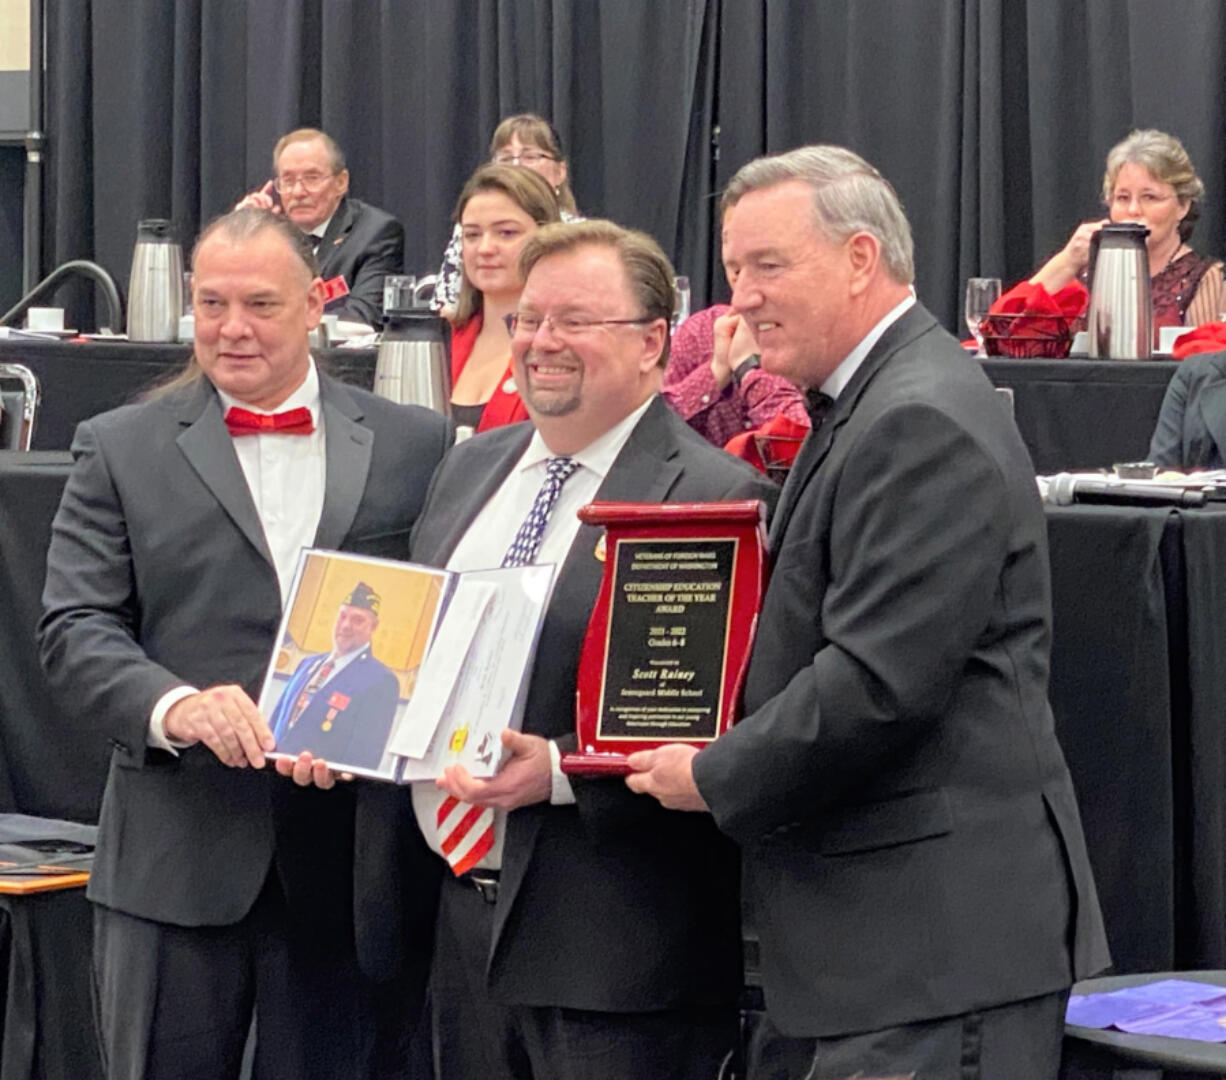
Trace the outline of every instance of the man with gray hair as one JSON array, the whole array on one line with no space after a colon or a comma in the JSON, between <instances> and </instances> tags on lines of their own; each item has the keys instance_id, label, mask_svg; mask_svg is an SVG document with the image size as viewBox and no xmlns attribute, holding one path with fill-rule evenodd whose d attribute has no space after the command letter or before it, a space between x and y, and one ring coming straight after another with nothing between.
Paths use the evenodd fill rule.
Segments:
<instances>
[{"instance_id":1,"label":"man with gray hair","mask_svg":"<svg viewBox=\"0 0 1226 1080\"><path fill-rule=\"evenodd\" d=\"M896 193L872 166L841 147L815 146L749 163L726 191L723 253L736 309L754 330L764 367L806 389L814 423L781 496L771 535L774 564L744 694L744 720L701 752L679 744L633 756L629 785L676 809L710 810L721 829L742 845L750 911L760 938L766 1014L750 1046L750 1080L813 1077L1048 1078L1059 1066L1065 1000L1072 980L1102 969L1109 960L1076 804L1047 699L1050 611L1045 525L1028 454L980 367L913 297L912 235Z\"/></svg>"},{"instance_id":2,"label":"man with gray hair","mask_svg":"<svg viewBox=\"0 0 1226 1080\"><path fill-rule=\"evenodd\" d=\"M235 208L262 208L290 219L307 237L316 256L325 288L326 313L380 327L384 276L403 272L404 227L391 214L348 195L350 177L342 149L330 135L315 128L301 128L283 135L275 145L272 157L274 175L260 188L246 195Z\"/></svg>"}]
</instances>

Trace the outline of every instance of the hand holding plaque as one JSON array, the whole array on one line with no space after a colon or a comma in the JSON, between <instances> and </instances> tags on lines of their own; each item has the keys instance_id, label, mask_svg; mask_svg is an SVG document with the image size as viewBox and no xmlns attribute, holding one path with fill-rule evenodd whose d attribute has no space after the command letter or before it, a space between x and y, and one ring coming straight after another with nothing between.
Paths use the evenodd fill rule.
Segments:
<instances>
[{"instance_id":1,"label":"hand holding plaque","mask_svg":"<svg viewBox=\"0 0 1226 1080\"><path fill-rule=\"evenodd\" d=\"M670 743L707 744L733 724L766 583L764 504L754 500L723 503L657 504L593 503L579 511L583 522L606 526L604 575L581 653L576 696L578 752L562 756L562 770L570 774L628 774L628 754Z\"/></svg>"}]
</instances>

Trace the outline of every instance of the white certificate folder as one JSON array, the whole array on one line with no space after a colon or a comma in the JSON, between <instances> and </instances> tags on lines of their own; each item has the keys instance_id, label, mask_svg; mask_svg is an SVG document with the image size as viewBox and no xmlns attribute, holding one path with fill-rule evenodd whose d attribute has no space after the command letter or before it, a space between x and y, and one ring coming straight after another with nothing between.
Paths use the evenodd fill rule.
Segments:
<instances>
[{"instance_id":1,"label":"white certificate folder","mask_svg":"<svg viewBox=\"0 0 1226 1080\"><path fill-rule=\"evenodd\" d=\"M478 779L495 775L501 760L501 731L520 726L538 639L557 567L547 564L456 573L408 563L316 549L303 549L258 703L278 742L272 758L296 758L304 749L336 770L395 783L435 779L448 765L463 764Z\"/></svg>"}]
</instances>

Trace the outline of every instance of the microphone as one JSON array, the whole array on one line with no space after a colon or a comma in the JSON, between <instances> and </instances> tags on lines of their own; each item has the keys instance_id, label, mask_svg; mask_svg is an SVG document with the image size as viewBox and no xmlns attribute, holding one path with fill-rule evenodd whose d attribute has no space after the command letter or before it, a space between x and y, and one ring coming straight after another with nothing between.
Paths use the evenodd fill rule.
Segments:
<instances>
[{"instance_id":1,"label":"microphone","mask_svg":"<svg viewBox=\"0 0 1226 1080\"><path fill-rule=\"evenodd\" d=\"M1103 480L1079 478L1067 473L1060 473L1048 479L1045 502L1052 505L1091 504L1133 506L1178 506L1189 507L1204 506L1206 499L1205 491L1169 485L1114 483Z\"/></svg>"}]
</instances>

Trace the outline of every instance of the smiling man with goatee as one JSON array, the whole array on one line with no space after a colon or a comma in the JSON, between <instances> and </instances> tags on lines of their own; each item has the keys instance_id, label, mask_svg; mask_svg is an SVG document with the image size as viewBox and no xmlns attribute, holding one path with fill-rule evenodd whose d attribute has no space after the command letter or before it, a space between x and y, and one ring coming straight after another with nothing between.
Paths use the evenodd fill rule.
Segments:
<instances>
[{"instance_id":1,"label":"smiling man with goatee","mask_svg":"<svg viewBox=\"0 0 1226 1080\"><path fill-rule=\"evenodd\" d=\"M436 784L414 785L415 814L428 843L446 862L431 987L437 1054L443 1080L515 1077L615 1080L634 1075L681 1080L715 1077L736 1043L741 941L734 851L705 816L675 813L629 791L620 778L568 780L559 769L559 753L575 748L574 701L579 652L602 574L599 528L578 523L576 510L594 499L660 503L759 498L773 504L775 489L756 472L698 438L658 397L674 301L672 267L652 239L604 221L547 225L529 239L521 258L525 284L511 330L514 373L532 422L487 432L461 444L444 459L413 540L413 559L460 570L497 566L508 560L559 564L528 689L522 732L504 732L504 763L493 780L477 780L455 767Z\"/></svg>"}]
</instances>

